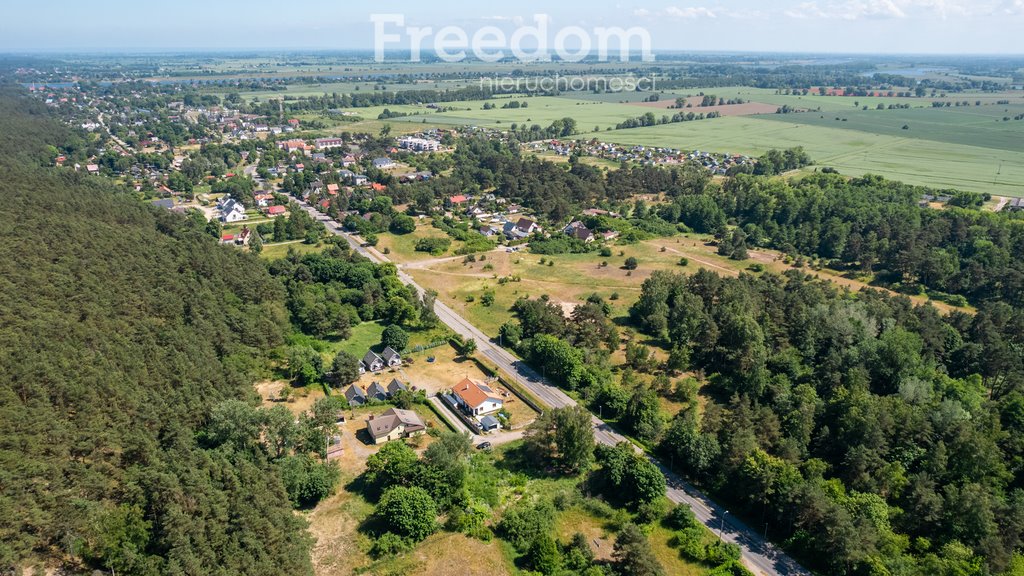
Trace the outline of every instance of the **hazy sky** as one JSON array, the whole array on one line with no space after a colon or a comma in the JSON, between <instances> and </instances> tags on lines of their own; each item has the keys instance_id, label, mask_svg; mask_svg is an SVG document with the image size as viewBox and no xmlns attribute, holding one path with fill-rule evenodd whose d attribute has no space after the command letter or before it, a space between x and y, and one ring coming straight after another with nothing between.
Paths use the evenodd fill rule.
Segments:
<instances>
[{"instance_id":1,"label":"hazy sky","mask_svg":"<svg viewBox=\"0 0 1024 576\"><path fill-rule=\"evenodd\" d=\"M385 0L354 3L343 1L180 0L170 3L106 0L91 2L56 0L30 2L3 0L0 10L0 51L259 49L373 49L374 30L370 13L403 13L407 24L433 27L460 26L471 34L483 26L495 25L510 33L519 23L532 23L535 14L549 14L551 37L562 27L640 26L648 30L655 50L757 51L889 53L1024 53L1024 0L684 0L659 2L614 0L520 1L489 4L476 0L398 2ZM433 40L428 38L423 47L430 49Z\"/></svg>"}]
</instances>

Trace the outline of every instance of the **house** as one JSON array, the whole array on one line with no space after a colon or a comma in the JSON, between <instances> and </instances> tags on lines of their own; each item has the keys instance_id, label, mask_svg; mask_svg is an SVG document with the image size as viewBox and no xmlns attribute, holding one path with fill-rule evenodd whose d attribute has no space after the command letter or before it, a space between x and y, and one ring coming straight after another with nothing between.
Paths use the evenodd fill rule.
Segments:
<instances>
[{"instance_id":1,"label":"house","mask_svg":"<svg viewBox=\"0 0 1024 576\"><path fill-rule=\"evenodd\" d=\"M515 225L518 230L525 235L529 235L541 231L541 227L535 222L526 218L520 218Z\"/></svg>"},{"instance_id":2,"label":"house","mask_svg":"<svg viewBox=\"0 0 1024 576\"><path fill-rule=\"evenodd\" d=\"M339 192L340 188L338 184L332 184L327 184L327 193L332 196L337 196Z\"/></svg>"},{"instance_id":3,"label":"house","mask_svg":"<svg viewBox=\"0 0 1024 576\"><path fill-rule=\"evenodd\" d=\"M535 222L526 218L521 218L516 222L508 222L504 225L503 230L504 234L511 240L517 240L526 238L535 232L538 232L542 229Z\"/></svg>"},{"instance_id":4,"label":"house","mask_svg":"<svg viewBox=\"0 0 1024 576\"><path fill-rule=\"evenodd\" d=\"M566 227L563 231L566 235L588 243L594 241L594 235L581 221L574 221Z\"/></svg>"},{"instance_id":5,"label":"house","mask_svg":"<svg viewBox=\"0 0 1024 576\"><path fill-rule=\"evenodd\" d=\"M162 208L170 210L174 208L174 199L161 199L159 200L155 200L150 203L153 205Z\"/></svg>"},{"instance_id":6,"label":"house","mask_svg":"<svg viewBox=\"0 0 1024 576\"><path fill-rule=\"evenodd\" d=\"M249 217L245 213L245 207L240 203L233 199L228 199L222 202L219 207L221 214L219 219L225 223L231 223L245 220Z\"/></svg>"},{"instance_id":7,"label":"house","mask_svg":"<svg viewBox=\"0 0 1024 576\"><path fill-rule=\"evenodd\" d=\"M221 237L221 243L224 244L230 244L235 242L235 236L232 234L223 234Z\"/></svg>"},{"instance_id":8,"label":"house","mask_svg":"<svg viewBox=\"0 0 1024 576\"><path fill-rule=\"evenodd\" d=\"M397 367L402 365L402 359L400 354L391 347L387 347L382 351L381 357L388 367Z\"/></svg>"},{"instance_id":9,"label":"house","mask_svg":"<svg viewBox=\"0 0 1024 576\"><path fill-rule=\"evenodd\" d=\"M352 184L356 186L361 186L366 185L369 181L367 176L360 174L355 174L352 178Z\"/></svg>"},{"instance_id":10,"label":"house","mask_svg":"<svg viewBox=\"0 0 1024 576\"><path fill-rule=\"evenodd\" d=\"M372 163L373 167L381 170L390 168L394 166L395 162L389 158L385 157L381 157L373 160Z\"/></svg>"},{"instance_id":11,"label":"house","mask_svg":"<svg viewBox=\"0 0 1024 576\"><path fill-rule=\"evenodd\" d=\"M384 388L379 382L374 382L366 389L366 395L370 400L383 402L387 400L389 396L386 388Z\"/></svg>"},{"instance_id":12,"label":"house","mask_svg":"<svg viewBox=\"0 0 1024 576\"><path fill-rule=\"evenodd\" d=\"M453 205L459 205L464 203L468 200L467 196L463 195L456 195L449 198L450 203Z\"/></svg>"},{"instance_id":13,"label":"house","mask_svg":"<svg viewBox=\"0 0 1024 576\"><path fill-rule=\"evenodd\" d=\"M376 445L393 440L421 435L425 433L426 426L420 417L415 412L395 408L391 408L378 416L371 415L366 421L368 433Z\"/></svg>"},{"instance_id":14,"label":"house","mask_svg":"<svg viewBox=\"0 0 1024 576\"><path fill-rule=\"evenodd\" d=\"M278 205L276 206L271 206L266 209L266 214L269 216L278 216L283 215L287 212L287 208L283 206Z\"/></svg>"},{"instance_id":15,"label":"house","mask_svg":"<svg viewBox=\"0 0 1024 576\"><path fill-rule=\"evenodd\" d=\"M422 138L410 137L399 138L398 143L401 148L418 152L432 152L440 150L440 141L432 140Z\"/></svg>"},{"instance_id":16,"label":"house","mask_svg":"<svg viewBox=\"0 0 1024 576\"><path fill-rule=\"evenodd\" d=\"M382 192L386 190L386 186L380 183L375 182L371 184L371 189L374 191L378 192Z\"/></svg>"},{"instance_id":17,"label":"house","mask_svg":"<svg viewBox=\"0 0 1024 576\"><path fill-rule=\"evenodd\" d=\"M1004 211L1015 212L1024 211L1024 198L1016 198L1009 201L1004 207Z\"/></svg>"},{"instance_id":18,"label":"house","mask_svg":"<svg viewBox=\"0 0 1024 576\"><path fill-rule=\"evenodd\" d=\"M366 404L367 400L365 392L360 388L354 384L349 386L344 393L344 394L350 406L357 406Z\"/></svg>"},{"instance_id":19,"label":"house","mask_svg":"<svg viewBox=\"0 0 1024 576\"><path fill-rule=\"evenodd\" d=\"M277 143L278 148L284 150L288 153L291 153L296 151L300 151L304 153L310 148L304 140L298 139L292 139Z\"/></svg>"},{"instance_id":20,"label":"house","mask_svg":"<svg viewBox=\"0 0 1024 576\"><path fill-rule=\"evenodd\" d=\"M496 412L503 408L503 400L487 385L481 382L465 378L454 387L453 394L460 408L467 413L473 416L482 416Z\"/></svg>"},{"instance_id":21,"label":"house","mask_svg":"<svg viewBox=\"0 0 1024 576\"><path fill-rule=\"evenodd\" d=\"M356 174L350 170L346 169L338 170L338 175L341 180L348 182L352 181Z\"/></svg>"},{"instance_id":22,"label":"house","mask_svg":"<svg viewBox=\"0 0 1024 576\"><path fill-rule=\"evenodd\" d=\"M376 372L383 370L385 363L381 357L371 350L369 350L363 358L361 362L365 371Z\"/></svg>"},{"instance_id":23,"label":"house","mask_svg":"<svg viewBox=\"0 0 1024 576\"><path fill-rule=\"evenodd\" d=\"M480 226L479 233L486 237L492 237L502 232L502 229L495 226L490 225Z\"/></svg>"},{"instance_id":24,"label":"house","mask_svg":"<svg viewBox=\"0 0 1024 576\"><path fill-rule=\"evenodd\" d=\"M324 150L341 147L344 145L344 141L340 138L321 138L315 140L315 145L317 149Z\"/></svg>"},{"instance_id":25,"label":"house","mask_svg":"<svg viewBox=\"0 0 1024 576\"><path fill-rule=\"evenodd\" d=\"M95 164L88 164L86 167L88 173L91 174L99 174L99 166Z\"/></svg>"},{"instance_id":26,"label":"house","mask_svg":"<svg viewBox=\"0 0 1024 576\"><path fill-rule=\"evenodd\" d=\"M391 397L402 391L408 391L408 387L397 379L392 379L392 381L388 384L387 389L388 396Z\"/></svg>"},{"instance_id":27,"label":"house","mask_svg":"<svg viewBox=\"0 0 1024 576\"><path fill-rule=\"evenodd\" d=\"M273 194L258 194L254 197L258 207L264 208L268 206L273 199Z\"/></svg>"}]
</instances>

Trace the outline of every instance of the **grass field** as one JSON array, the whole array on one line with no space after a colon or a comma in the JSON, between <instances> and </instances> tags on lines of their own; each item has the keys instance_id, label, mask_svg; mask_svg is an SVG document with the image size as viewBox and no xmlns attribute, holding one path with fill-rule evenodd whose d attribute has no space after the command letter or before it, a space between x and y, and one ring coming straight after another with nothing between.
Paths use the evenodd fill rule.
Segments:
<instances>
[{"instance_id":1,"label":"grass field","mask_svg":"<svg viewBox=\"0 0 1024 576\"><path fill-rule=\"evenodd\" d=\"M407 263L428 260L450 256L461 246L462 242L452 240L452 244L446 252L440 255L436 256L426 252L417 252L414 247L417 241L424 238L443 238L448 237L445 232L432 226L429 219L422 219L417 222L417 228L413 233L401 235L386 233L379 234L376 249L383 253L385 249L389 250L388 258L398 263Z\"/></svg>"},{"instance_id":2,"label":"grass field","mask_svg":"<svg viewBox=\"0 0 1024 576\"><path fill-rule=\"evenodd\" d=\"M273 244L265 244L261 253L260 257L270 260L283 258L288 255L289 250L293 250L301 255L320 252L327 248L329 244L321 243L314 245L306 243L302 241L292 241Z\"/></svg>"}]
</instances>

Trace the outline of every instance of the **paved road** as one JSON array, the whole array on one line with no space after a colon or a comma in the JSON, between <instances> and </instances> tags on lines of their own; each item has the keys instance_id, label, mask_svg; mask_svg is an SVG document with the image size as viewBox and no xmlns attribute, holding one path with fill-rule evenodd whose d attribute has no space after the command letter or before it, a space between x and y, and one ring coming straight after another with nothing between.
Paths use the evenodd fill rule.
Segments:
<instances>
[{"instance_id":1,"label":"paved road","mask_svg":"<svg viewBox=\"0 0 1024 576\"><path fill-rule=\"evenodd\" d=\"M798 563L762 537L761 533L747 526L652 457L648 457L666 477L668 487L666 495L674 503L685 503L691 507L699 520L724 540L740 545L743 563L756 574L768 576L811 576L810 572L801 567ZM576 402L558 388L547 383L544 378L506 350L492 343L489 337L456 313L443 302L437 301L434 307L439 319L464 338L472 338L477 342L478 353L492 362L509 377L532 393L542 403L555 408L575 406ZM391 262L372 247L363 247L359 238L345 232L340 225L307 204L300 203L314 219L323 222L330 231L345 238L357 252L377 263ZM610 446L629 441L596 416L592 416L596 442ZM407 274L400 269L397 274L401 280L422 294L423 289Z\"/></svg>"}]
</instances>

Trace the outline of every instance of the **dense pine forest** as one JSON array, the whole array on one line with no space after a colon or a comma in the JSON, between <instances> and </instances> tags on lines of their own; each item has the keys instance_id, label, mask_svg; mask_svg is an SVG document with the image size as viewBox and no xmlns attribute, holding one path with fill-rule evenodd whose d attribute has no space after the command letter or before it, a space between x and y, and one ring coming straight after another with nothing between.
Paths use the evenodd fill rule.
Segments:
<instances>
[{"instance_id":1,"label":"dense pine forest","mask_svg":"<svg viewBox=\"0 0 1024 576\"><path fill-rule=\"evenodd\" d=\"M1024 313L1005 304L987 305L975 315L956 313L943 317L931 306L911 306L909 299L868 291L852 295L802 273L726 278L703 271L688 277L659 272L645 282L641 298L631 311L632 319L646 333L668 342L685 367L708 375L706 404L680 412L661 438L660 452L681 470L722 497L815 568L831 574L980 574L1007 571L1024 532L1024 453L1021 441L1024 431L1024 366L1021 354Z\"/></svg>"},{"instance_id":2,"label":"dense pine forest","mask_svg":"<svg viewBox=\"0 0 1024 576\"><path fill-rule=\"evenodd\" d=\"M261 352L281 343L288 323L284 289L255 258L222 246L188 219L142 204L95 177L36 167L51 145L73 140L32 102L5 90L0 99L0 241L4 256L0 261L0 556L0 572L11 573L38 560L138 574L307 574L312 572L303 520L295 515L277 464L260 450L242 451L205 429L215 404L252 398L252 373L261 361Z\"/></svg>"}]
</instances>

